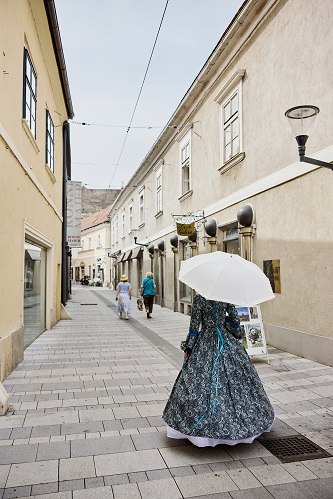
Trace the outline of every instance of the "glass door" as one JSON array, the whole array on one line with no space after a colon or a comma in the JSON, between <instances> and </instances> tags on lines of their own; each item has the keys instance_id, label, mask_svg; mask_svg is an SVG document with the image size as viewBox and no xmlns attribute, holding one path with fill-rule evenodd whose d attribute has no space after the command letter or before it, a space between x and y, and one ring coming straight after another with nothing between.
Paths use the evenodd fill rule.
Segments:
<instances>
[{"instance_id":1,"label":"glass door","mask_svg":"<svg viewBox=\"0 0 333 499\"><path fill-rule=\"evenodd\" d=\"M45 313L46 291L46 250L29 242L25 242L24 281L24 346L26 347L36 339L45 329Z\"/></svg>"}]
</instances>

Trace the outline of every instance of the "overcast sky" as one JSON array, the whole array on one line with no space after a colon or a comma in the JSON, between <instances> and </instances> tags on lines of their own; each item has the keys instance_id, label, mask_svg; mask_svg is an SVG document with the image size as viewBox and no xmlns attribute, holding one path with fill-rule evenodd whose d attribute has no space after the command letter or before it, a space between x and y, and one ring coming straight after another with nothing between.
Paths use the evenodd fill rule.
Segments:
<instances>
[{"instance_id":1,"label":"overcast sky","mask_svg":"<svg viewBox=\"0 0 333 499\"><path fill-rule=\"evenodd\" d=\"M73 123L71 127L72 169L72 180L78 180L90 188L120 187L126 184L153 144L189 88L226 28L244 0L169 0L162 26L132 125L139 127L157 127L152 129L131 128L122 154L121 150L143 79L167 0L55 0L75 115L73 122L85 122L93 125L84 126Z\"/></svg>"}]
</instances>

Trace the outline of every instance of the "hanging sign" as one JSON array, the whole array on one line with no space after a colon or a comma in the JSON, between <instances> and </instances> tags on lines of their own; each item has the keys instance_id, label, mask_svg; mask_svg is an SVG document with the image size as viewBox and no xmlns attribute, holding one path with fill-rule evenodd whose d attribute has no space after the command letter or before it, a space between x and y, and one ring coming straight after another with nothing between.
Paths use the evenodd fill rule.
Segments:
<instances>
[{"instance_id":1,"label":"hanging sign","mask_svg":"<svg viewBox=\"0 0 333 499\"><path fill-rule=\"evenodd\" d=\"M177 232L178 235L181 236L191 236L195 231L195 222L189 223L182 223L176 222Z\"/></svg>"},{"instance_id":2,"label":"hanging sign","mask_svg":"<svg viewBox=\"0 0 333 499\"><path fill-rule=\"evenodd\" d=\"M81 247L81 216L82 208L81 204L82 190L82 186L81 182L75 181L67 181L67 239L69 247L73 248L77 247Z\"/></svg>"},{"instance_id":3,"label":"hanging sign","mask_svg":"<svg viewBox=\"0 0 333 499\"><path fill-rule=\"evenodd\" d=\"M235 306L240 319L240 325L242 338L241 342L248 355L267 355L267 348L262 319L259 305L251 307Z\"/></svg>"}]
</instances>

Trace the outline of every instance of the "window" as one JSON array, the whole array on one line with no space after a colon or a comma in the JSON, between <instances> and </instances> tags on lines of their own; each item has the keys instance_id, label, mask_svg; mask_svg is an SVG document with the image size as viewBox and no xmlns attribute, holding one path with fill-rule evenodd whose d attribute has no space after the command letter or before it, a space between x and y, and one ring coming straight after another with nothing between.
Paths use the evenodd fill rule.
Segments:
<instances>
[{"instance_id":1,"label":"window","mask_svg":"<svg viewBox=\"0 0 333 499\"><path fill-rule=\"evenodd\" d=\"M225 163L235 156L240 152L240 128L239 121L240 123L239 112L239 95L237 90L225 103L222 107L223 138L223 163Z\"/></svg>"},{"instance_id":2,"label":"window","mask_svg":"<svg viewBox=\"0 0 333 499\"><path fill-rule=\"evenodd\" d=\"M101 236L99 233L97 236L97 248L101 248L102 247L101 240Z\"/></svg>"},{"instance_id":3,"label":"window","mask_svg":"<svg viewBox=\"0 0 333 499\"><path fill-rule=\"evenodd\" d=\"M46 159L45 160L46 164L54 174L54 125L50 114L48 110L46 110L46 136L45 151L45 155Z\"/></svg>"},{"instance_id":4,"label":"window","mask_svg":"<svg viewBox=\"0 0 333 499\"><path fill-rule=\"evenodd\" d=\"M139 225L145 224L144 223L144 188L142 188L142 189L139 193Z\"/></svg>"},{"instance_id":5,"label":"window","mask_svg":"<svg viewBox=\"0 0 333 499\"><path fill-rule=\"evenodd\" d=\"M114 222L112 222L111 227L111 245L114 245L115 241L114 238L115 240L114 233Z\"/></svg>"},{"instance_id":6,"label":"window","mask_svg":"<svg viewBox=\"0 0 333 499\"><path fill-rule=\"evenodd\" d=\"M240 255L240 244L238 224L239 223L235 222L228 225L222 227L223 233L223 251L227 253L231 253Z\"/></svg>"},{"instance_id":7,"label":"window","mask_svg":"<svg viewBox=\"0 0 333 499\"><path fill-rule=\"evenodd\" d=\"M88 250L92 249L92 240L90 236L88 239Z\"/></svg>"},{"instance_id":8,"label":"window","mask_svg":"<svg viewBox=\"0 0 333 499\"><path fill-rule=\"evenodd\" d=\"M37 84L37 76L27 49L24 49L24 58L23 69L24 73L23 90L23 117L26 121L32 133L34 138L36 138L36 122Z\"/></svg>"},{"instance_id":9,"label":"window","mask_svg":"<svg viewBox=\"0 0 333 499\"><path fill-rule=\"evenodd\" d=\"M162 168L159 168L156 173L156 214L160 214L163 210L163 206L162 189Z\"/></svg>"},{"instance_id":10,"label":"window","mask_svg":"<svg viewBox=\"0 0 333 499\"><path fill-rule=\"evenodd\" d=\"M182 195L190 191L190 143L189 140L186 144L181 147L181 182L182 188L181 193Z\"/></svg>"},{"instance_id":11,"label":"window","mask_svg":"<svg viewBox=\"0 0 333 499\"><path fill-rule=\"evenodd\" d=\"M133 206L131 203L129 206L129 232L131 232L133 228Z\"/></svg>"},{"instance_id":12,"label":"window","mask_svg":"<svg viewBox=\"0 0 333 499\"><path fill-rule=\"evenodd\" d=\"M119 229L118 214L115 220L115 242L118 242L119 238Z\"/></svg>"},{"instance_id":13,"label":"window","mask_svg":"<svg viewBox=\"0 0 333 499\"><path fill-rule=\"evenodd\" d=\"M84 239L81 239L81 250L84 251L84 241L85 243Z\"/></svg>"},{"instance_id":14,"label":"window","mask_svg":"<svg viewBox=\"0 0 333 499\"><path fill-rule=\"evenodd\" d=\"M123 212L122 215L122 227L121 232L122 230L121 237L124 238L125 236L125 212Z\"/></svg>"},{"instance_id":15,"label":"window","mask_svg":"<svg viewBox=\"0 0 333 499\"><path fill-rule=\"evenodd\" d=\"M242 131L242 83L245 73L244 69L238 70L227 80L214 99L220 105L221 113L221 165L219 169L220 173L223 173L244 159L245 155L243 150Z\"/></svg>"}]
</instances>

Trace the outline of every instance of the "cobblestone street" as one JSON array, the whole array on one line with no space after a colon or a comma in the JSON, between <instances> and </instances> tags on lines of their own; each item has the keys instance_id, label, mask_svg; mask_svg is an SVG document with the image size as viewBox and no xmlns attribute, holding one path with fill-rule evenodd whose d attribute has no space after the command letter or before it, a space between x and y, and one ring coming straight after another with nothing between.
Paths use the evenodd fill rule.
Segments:
<instances>
[{"instance_id":1,"label":"cobblestone street","mask_svg":"<svg viewBox=\"0 0 333 499\"><path fill-rule=\"evenodd\" d=\"M102 499L106 498L169 499L201 497L227 499L305 499L332 499L333 491L333 369L273 348L269 348L270 365L258 358L255 365L274 406L277 418L272 431L275 435L282 436L301 433L330 453L332 457L283 464L258 442L248 445L199 449L185 441L167 439L161 414L183 359L178 346L187 333L189 317L155 305L152 320L147 322L145 313L137 311L135 298L132 302L133 312L129 321L119 320L115 307L115 293L107 289L75 287L67 309L73 320L60 321L52 330L41 335L25 352L24 360L4 382L4 386L11 395L11 411L0 419L0 498L31 497L54 499Z\"/></svg>"}]
</instances>

